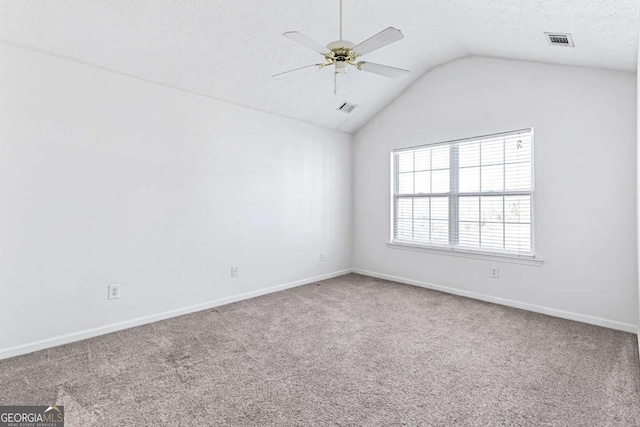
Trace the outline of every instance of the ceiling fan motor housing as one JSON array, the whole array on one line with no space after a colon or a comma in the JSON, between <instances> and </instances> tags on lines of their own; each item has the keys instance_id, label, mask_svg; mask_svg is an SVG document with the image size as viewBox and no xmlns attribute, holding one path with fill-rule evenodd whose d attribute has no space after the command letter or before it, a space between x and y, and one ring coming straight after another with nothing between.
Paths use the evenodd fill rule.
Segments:
<instances>
[{"instance_id":1,"label":"ceiling fan motor housing","mask_svg":"<svg viewBox=\"0 0 640 427\"><path fill-rule=\"evenodd\" d=\"M355 61L357 54L352 50L355 44L349 41L343 40L340 40L329 43L326 47L332 52L325 55L326 59L331 62L340 63L344 63L343 66L346 66L347 63L352 63Z\"/></svg>"}]
</instances>

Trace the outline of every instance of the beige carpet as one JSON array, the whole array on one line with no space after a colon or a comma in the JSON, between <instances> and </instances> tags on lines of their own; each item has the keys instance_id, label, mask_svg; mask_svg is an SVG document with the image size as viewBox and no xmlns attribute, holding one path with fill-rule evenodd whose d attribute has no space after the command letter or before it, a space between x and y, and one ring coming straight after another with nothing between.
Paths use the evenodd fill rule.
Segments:
<instances>
[{"instance_id":1,"label":"beige carpet","mask_svg":"<svg viewBox=\"0 0 640 427\"><path fill-rule=\"evenodd\" d=\"M534 426L640 426L640 372L635 335L499 306L432 291L356 275L350 275L273 294L0 362L0 404L65 404L69 426L103 426L319 425Z\"/></svg>"}]
</instances>

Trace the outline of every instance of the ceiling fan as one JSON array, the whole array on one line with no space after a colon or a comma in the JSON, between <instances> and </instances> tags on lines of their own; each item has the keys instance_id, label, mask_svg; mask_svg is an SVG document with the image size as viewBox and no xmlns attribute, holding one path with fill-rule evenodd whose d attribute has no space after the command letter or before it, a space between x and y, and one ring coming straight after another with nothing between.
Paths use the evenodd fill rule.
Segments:
<instances>
[{"instance_id":1,"label":"ceiling fan","mask_svg":"<svg viewBox=\"0 0 640 427\"><path fill-rule=\"evenodd\" d=\"M334 93L339 94L341 76L346 75L348 66L352 66L358 70L368 72L395 79L402 79L408 76L409 71L403 69L375 63L362 61L356 62L358 58L378 49L405 38L401 31L393 27L389 27L357 45L349 41L342 39L342 0L340 0L340 7L339 40L331 42L325 46L296 31L285 32L283 36L317 52L324 56L325 62L309 65L273 75L277 79L287 77L292 73L314 67L321 69L334 64Z\"/></svg>"}]
</instances>

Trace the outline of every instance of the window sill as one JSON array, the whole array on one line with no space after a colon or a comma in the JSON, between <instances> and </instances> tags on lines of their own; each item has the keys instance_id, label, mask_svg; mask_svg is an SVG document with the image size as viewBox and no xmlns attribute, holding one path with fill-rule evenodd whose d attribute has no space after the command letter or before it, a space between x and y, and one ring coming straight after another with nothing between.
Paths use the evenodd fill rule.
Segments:
<instances>
[{"instance_id":1,"label":"window sill","mask_svg":"<svg viewBox=\"0 0 640 427\"><path fill-rule=\"evenodd\" d=\"M521 256L502 253L496 253L484 252L462 249L455 249L443 247L438 247L426 246L409 243L392 241L385 244L390 248L404 250L433 253L438 254L452 256L472 258L511 263L536 266L542 266L544 259L533 256Z\"/></svg>"}]
</instances>

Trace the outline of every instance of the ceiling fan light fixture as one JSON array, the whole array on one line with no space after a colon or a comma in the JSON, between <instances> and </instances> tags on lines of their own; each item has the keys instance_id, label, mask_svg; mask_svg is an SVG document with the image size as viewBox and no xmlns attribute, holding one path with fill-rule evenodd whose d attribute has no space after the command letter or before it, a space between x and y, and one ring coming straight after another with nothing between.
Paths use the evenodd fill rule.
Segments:
<instances>
[{"instance_id":1,"label":"ceiling fan light fixture","mask_svg":"<svg viewBox=\"0 0 640 427\"><path fill-rule=\"evenodd\" d=\"M347 67L348 63L343 61L339 61L335 63L335 73L340 74L346 74L347 72Z\"/></svg>"}]
</instances>

